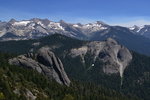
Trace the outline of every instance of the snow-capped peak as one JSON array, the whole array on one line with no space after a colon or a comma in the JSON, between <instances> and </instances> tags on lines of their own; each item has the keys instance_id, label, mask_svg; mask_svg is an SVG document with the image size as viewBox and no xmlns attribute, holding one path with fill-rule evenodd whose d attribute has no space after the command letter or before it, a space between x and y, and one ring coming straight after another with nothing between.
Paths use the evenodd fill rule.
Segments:
<instances>
[{"instance_id":1,"label":"snow-capped peak","mask_svg":"<svg viewBox=\"0 0 150 100\"><path fill-rule=\"evenodd\" d=\"M84 25L83 28L91 29L91 30L95 31L107 29L107 27L103 25L104 24L99 22L95 22L93 23L89 23Z\"/></svg>"},{"instance_id":2,"label":"snow-capped peak","mask_svg":"<svg viewBox=\"0 0 150 100\"><path fill-rule=\"evenodd\" d=\"M139 31L145 27L143 26L138 26L134 25L135 26L129 27L129 29L137 32L141 32Z\"/></svg>"},{"instance_id":3,"label":"snow-capped peak","mask_svg":"<svg viewBox=\"0 0 150 100\"><path fill-rule=\"evenodd\" d=\"M79 27L80 26L76 24L72 25L75 27Z\"/></svg>"},{"instance_id":4,"label":"snow-capped peak","mask_svg":"<svg viewBox=\"0 0 150 100\"><path fill-rule=\"evenodd\" d=\"M45 25L40 21L38 21L37 24L38 24L45 28Z\"/></svg>"},{"instance_id":5,"label":"snow-capped peak","mask_svg":"<svg viewBox=\"0 0 150 100\"><path fill-rule=\"evenodd\" d=\"M48 27L53 29L64 30L62 31L66 30L59 24L61 23L54 22L50 22L48 26Z\"/></svg>"},{"instance_id":6,"label":"snow-capped peak","mask_svg":"<svg viewBox=\"0 0 150 100\"><path fill-rule=\"evenodd\" d=\"M11 25L20 26L25 26L29 23L31 22L29 21L19 21L15 22Z\"/></svg>"}]
</instances>

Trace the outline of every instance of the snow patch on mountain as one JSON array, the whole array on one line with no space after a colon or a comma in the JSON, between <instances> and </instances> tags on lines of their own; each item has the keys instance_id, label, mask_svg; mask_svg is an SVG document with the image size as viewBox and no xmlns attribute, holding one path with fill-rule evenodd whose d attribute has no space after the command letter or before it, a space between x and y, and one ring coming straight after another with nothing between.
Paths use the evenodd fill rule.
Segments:
<instances>
[{"instance_id":1,"label":"snow patch on mountain","mask_svg":"<svg viewBox=\"0 0 150 100\"><path fill-rule=\"evenodd\" d=\"M79 25L75 24L74 23L73 27L79 27Z\"/></svg>"},{"instance_id":2,"label":"snow patch on mountain","mask_svg":"<svg viewBox=\"0 0 150 100\"><path fill-rule=\"evenodd\" d=\"M95 31L107 29L107 27L105 27L101 24L95 23L90 23L83 26L84 29L89 29L94 32Z\"/></svg>"},{"instance_id":3,"label":"snow patch on mountain","mask_svg":"<svg viewBox=\"0 0 150 100\"><path fill-rule=\"evenodd\" d=\"M38 24L45 28L45 25L40 21L38 21L37 24Z\"/></svg>"},{"instance_id":4,"label":"snow patch on mountain","mask_svg":"<svg viewBox=\"0 0 150 100\"><path fill-rule=\"evenodd\" d=\"M133 31L140 32L142 28L143 30L144 26L137 26L135 25L131 27L128 28Z\"/></svg>"},{"instance_id":5,"label":"snow patch on mountain","mask_svg":"<svg viewBox=\"0 0 150 100\"><path fill-rule=\"evenodd\" d=\"M14 22L13 25L20 26L25 26L29 23L31 22L29 21L21 21L17 22Z\"/></svg>"},{"instance_id":6,"label":"snow patch on mountain","mask_svg":"<svg viewBox=\"0 0 150 100\"><path fill-rule=\"evenodd\" d=\"M66 30L60 25L60 23L53 22L49 22L51 23L47 26L53 29L64 30L62 31Z\"/></svg>"}]
</instances>

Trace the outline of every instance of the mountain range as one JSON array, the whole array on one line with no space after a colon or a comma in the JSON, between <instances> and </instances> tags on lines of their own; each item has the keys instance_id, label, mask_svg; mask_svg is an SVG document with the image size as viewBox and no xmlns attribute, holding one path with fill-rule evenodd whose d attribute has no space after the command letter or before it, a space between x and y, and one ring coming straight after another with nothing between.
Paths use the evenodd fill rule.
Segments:
<instances>
[{"instance_id":1,"label":"mountain range","mask_svg":"<svg viewBox=\"0 0 150 100\"><path fill-rule=\"evenodd\" d=\"M28 20L17 21L14 19L12 19L8 22L0 22L0 92L0 98L6 99L10 100L11 98L19 100L33 100L37 99L41 100L45 99L52 100L50 99L59 100L65 98L62 100L133 100L150 100L150 91L149 87L150 81L150 56L150 36L150 32L149 25L141 26L126 27L118 26L112 26L99 21L92 23L84 24L78 23L76 24L68 23L62 20L58 22L54 22L47 19L42 19L35 18Z\"/></svg>"},{"instance_id":2,"label":"mountain range","mask_svg":"<svg viewBox=\"0 0 150 100\"><path fill-rule=\"evenodd\" d=\"M51 21L47 19L41 19L35 18L28 20L17 21L14 19L9 20L11 21L5 22L0 22L0 41L19 40L34 39L50 35L58 33L59 34L65 35L69 37L77 38L77 39L94 41L96 40L98 41L105 40L110 37L113 38L123 45L124 45L130 49L146 55L150 55L150 27L149 25L141 26L142 27L136 26L131 27L113 26L109 25L99 21L93 23L83 24L79 23L75 24L64 22L66 21L61 20L58 22Z\"/></svg>"}]
</instances>

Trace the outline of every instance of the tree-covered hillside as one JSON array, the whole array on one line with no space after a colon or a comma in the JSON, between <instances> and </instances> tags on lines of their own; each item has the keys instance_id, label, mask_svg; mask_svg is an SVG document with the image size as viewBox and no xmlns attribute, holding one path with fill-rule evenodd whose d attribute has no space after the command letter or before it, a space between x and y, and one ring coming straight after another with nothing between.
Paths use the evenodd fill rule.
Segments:
<instances>
[{"instance_id":1,"label":"tree-covered hillside","mask_svg":"<svg viewBox=\"0 0 150 100\"><path fill-rule=\"evenodd\" d=\"M96 94L100 96L101 98L101 93L106 90L105 89L101 91L98 85L102 86L100 87L105 87L110 89L109 92L112 89L118 92L119 93L124 94L128 96L133 96L138 97L144 100L150 100L150 57L145 56L131 51L133 58L132 60L125 70L123 80L123 85L120 84L120 78L119 74L114 74L108 75L103 72L102 69L104 63L99 60L101 59L96 59L95 66L95 67L91 69L89 65L93 63L91 59L92 57L93 56L87 54L85 57L86 62L87 63L83 64L80 57L78 57L72 58L68 53L71 48L77 48L83 45L89 41L83 41L70 38L60 35L56 34L54 35L35 40L31 40L15 41L0 42L0 51L4 53L12 53L16 55L23 54L29 52L35 52L40 48L44 46L49 46L56 55L60 58L64 65L65 70L70 78L74 80L83 81L83 83L81 84L77 82L77 84L73 83L75 85L73 85L69 88L65 87L63 91L63 92L68 90L70 92L65 92L65 95L68 94L74 97L75 99L76 100L81 100L77 97L85 95L86 100L91 97L88 96L95 97L92 95ZM19 68L17 69L21 70L24 70L28 72L27 70L16 67L13 68ZM9 67L11 66L7 64L8 69L13 67ZM93 92L93 88L94 89L97 88L96 91ZM93 83L91 84L87 84L87 82ZM41 90L45 92L43 93L48 93L44 91L46 90ZM88 92L84 92L85 89ZM96 100L94 99L89 99L92 100ZM57 88L53 88L54 90ZM112 99L110 100L114 100L116 99ZM74 96L76 93L75 98ZM36 84L38 83L33 83ZM95 84L97 85L92 85ZM69 90L72 89L71 91ZM122 99L117 99L120 100Z\"/></svg>"},{"instance_id":2,"label":"tree-covered hillside","mask_svg":"<svg viewBox=\"0 0 150 100\"><path fill-rule=\"evenodd\" d=\"M38 39L32 40L28 40L14 41L10 41L0 42L0 51L2 52L9 53L18 54L22 54L27 53L31 51L35 51L40 48L44 46L48 46L56 50L53 51L58 53L56 54L60 53L59 54L63 53L64 50L69 50L74 47L78 47L87 42L85 41L83 41L71 38L58 34L53 34L55 35L45 37Z\"/></svg>"},{"instance_id":3,"label":"tree-covered hillside","mask_svg":"<svg viewBox=\"0 0 150 100\"><path fill-rule=\"evenodd\" d=\"M22 67L9 65L7 62L8 59L12 57L11 55L0 53L0 96L0 100L30 100L36 98L36 100L138 100L138 99L131 97L126 97L125 95L118 93L113 90L109 89L107 89L98 85L95 85L91 83L87 83L83 82L72 81L72 83L70 87L65 87L67 86L60 85L52 80L51 81L49 80L44 76L40 74L35 71L30 69L26 69Z\"/></svg>"}]
</instances>

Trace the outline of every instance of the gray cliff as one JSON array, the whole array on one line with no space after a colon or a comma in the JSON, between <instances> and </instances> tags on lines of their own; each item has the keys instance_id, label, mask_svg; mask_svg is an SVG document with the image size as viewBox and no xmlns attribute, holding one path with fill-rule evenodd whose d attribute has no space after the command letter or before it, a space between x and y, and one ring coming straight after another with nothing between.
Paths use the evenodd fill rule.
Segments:
<instances>
[{"instance_id":1,"label":"gray cliff","mask_svg":"<svg viewBox=\"0 0 150 100\"><path fill-rule=\"evenodd\" d=\"M107 74L109 74L120 73L120 77L123 77L123 73L125 69L132 59L132 55L128 49L123 46L118 44L114 39L110 38L109 37L106 41L100 42L98 41L90 42L78 48L74 48L70 51L70 55L73 57L81 56L80 57L82 58L82 62L84 63L86 62L84 58L87 53L91 55L92 58L93 56L93 62L96 62L94 61L98 58L106 64L103 67L103 72ZM94 63L92 65L93 67L94 65Z\"/></svg>"},{"instance_id":2,"label":"gray cliff","mask_svg":"<svg viewBox=\"0 0 150 100\"><path fill-rule=\"evenodd\" d=\"M53 52L51 52L49 48L44 47L40 49L39 49L37 53L36 54L28 53L30 54L21 55L15 58L9 60L9 63L13 65L24 66L22 67L33 69L40 73L44 74L45 75L50 79L53 79L60 84L62 84L68 86L70 85L70 81L65 71L62 63L60 59L58 57L57 58Z\"/></svg>"}]
</instances>

